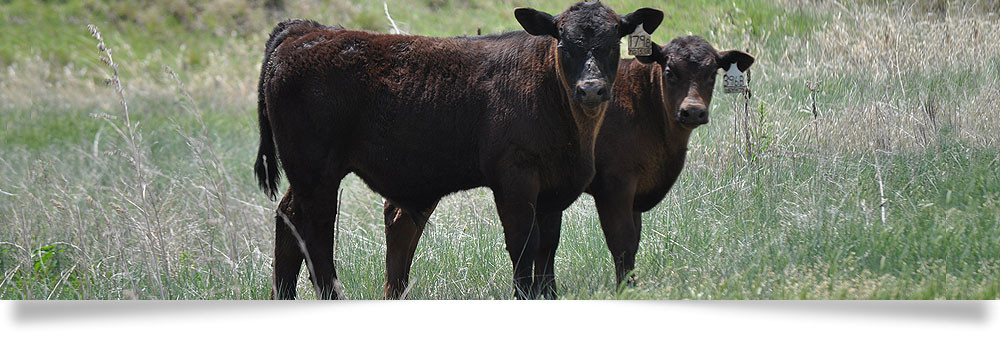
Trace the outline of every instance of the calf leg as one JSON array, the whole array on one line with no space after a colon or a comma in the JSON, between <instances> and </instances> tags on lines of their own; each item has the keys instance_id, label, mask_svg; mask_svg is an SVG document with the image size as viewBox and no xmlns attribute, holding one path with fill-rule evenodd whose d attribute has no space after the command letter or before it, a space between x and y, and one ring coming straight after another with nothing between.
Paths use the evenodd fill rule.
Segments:
<instances>
[{"instance_id":1,"label":"calf leg","mask_svg":"<svg viewBox=\"0 0 1000 350\"><path fill-rule=\"evenodd\" d=\"M637 214L633 214L633 203L635 187L635 181L610 188L595 195L595 202L608 247L612 255L615 267L616 277L616 285L619 287L634 267L634 261L639 239L639 232L636 223Z\"/></svg>"},{"instance_id":2,"label":"calf leg","mask_svg":"<svg viewBox=\"0 0 1000 350\"><path fill-rule=\"evenodd\" d=\"M631 256L626 259L632 261L632 265L629 271L634 271L635 258L641 237L642 223L641 212L633 212L634 230L635 234L633 237L634 242L630 242L631 245L637 248L631 251ZM630 273L626 282L628 286L635 286L637 282L636 277L634 273Z\"/></svg>"},{"instance_id":3,"label":"calf leg","mask_svg":"<svg viewBox=\"0 0 1000 350\"><path fill-rule=\"evenodd\" d=\"M558 212L538 213L536 226L539 237L539 248L534 263L534 282L536 295L548 299L555 299L557 295L554 270L554 260L559 241L560 235L562 212Z\"/></svg>"},{"instance_id":4,"label":"calf leg","mask_svg":"<svg viewBox=\"0 0 1000 350\"><path fill-rule=\"evenodd\" d=\"M279 211L279 222L286 224L287 230L278 233L283 237L281 246L286 253L293 242L305 261L318 298L323 299L338 299L343 297L341 284L337 279L334 263L333 250L334 227L337 211L336 194L339 187L340 177L308 187L310 191L297 191L297 187L293 185L290 189L291 193L290 206L292 215L283 215L288 209ZM275 262L275 275L279 286L287 283L292 266L299 266L301 261L294 263L288 259L286 254L284 261Z\"/></svg>"},{"instance_id":5,"label":"calf leg","mask_svg":"<svg viewBox=\"0 0 1000 350\"><path fill-rule=\"evenodd\" d=\"M428 209L420 211L415 214L396 206L387 199L384 204L384 211L386 242L386 279L384 289L385 299L399 299L408 286L409 274L415 251L428 219L436 207L436 203Z\"/></svg>"},{"instance_id":6,"label":"calf leg","mask_svg":"<svg viewBox=\"0 0 1000 350\"><path fill-rule=\"evenodd\" d=\"M519 299L531 298L532 282L532 267L539 245L539 235L535 227L535 210L539 185L537 177L527 175L522 172L517 175L507 177L503 187L493 189L498 212L504 231L505 243L513 265L513 275L514 296Z\"/></svg>"},{"instance_id":7,"label":"calf leg","mask_svg":"<svg viewBox=\"0 0 1000 350\"><path fill-rule=\"evenodd\" d=\"M304 257L300 248L298 240L293 234L283 217L292 218L296 215L292 210L293 195L289 189L279 203L275 226L275 242L273 266L274 274L271 297L273 299L296 299L296 287L298 276Z\"/></svg>"}]
</instances>

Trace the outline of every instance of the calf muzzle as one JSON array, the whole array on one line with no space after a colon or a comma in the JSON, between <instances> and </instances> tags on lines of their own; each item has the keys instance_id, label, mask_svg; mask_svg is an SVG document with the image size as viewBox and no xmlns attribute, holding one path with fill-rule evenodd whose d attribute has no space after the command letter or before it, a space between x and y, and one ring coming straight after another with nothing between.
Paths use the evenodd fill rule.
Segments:
<instances>
[{"instance_id":1,"label":"calf muzzle","mask_svg":"<svg viewBox=\"0 0 1000 350\"><path fill-rule=\"evenodd\" d=\"M681 108L677 117L677 121L687 126L698 126L708 123L708 112L706 107L702 105L689 105Z\"/></svg>"},{"instance_id":2,"label":"calf muzzle","mask_svg":"<svg viewBox=\"0 0 1000 350\"><path fill-rule=\"evenodd\" d=\"M603 80L597 79L591 79L579 82L576 86L574 99L578 102L588 107L595 107L610 100L610 94L607 85Z\"/></svg>"}]
</instances>

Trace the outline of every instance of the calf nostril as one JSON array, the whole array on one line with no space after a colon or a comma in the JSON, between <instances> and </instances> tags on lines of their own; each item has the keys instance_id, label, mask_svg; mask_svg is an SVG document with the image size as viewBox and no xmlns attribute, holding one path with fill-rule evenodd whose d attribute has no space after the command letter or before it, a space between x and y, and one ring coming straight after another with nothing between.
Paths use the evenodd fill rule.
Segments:
<instances>
[{"instance_id":1,"label":"calf nostril","mask_svg":"<svg viewBox=\"0 0 1000 350\"><path fill-rule=\"evenodd\" d=\"M587 80L578 84L574 90L576 99L581 102L592 104L609 100L610 91L608 86L603 81L595 80Z\"/></svg>"},{"instance_id":2,"label":"calf nostril","mask_svg":"<svg viewBox=\"0 0 1000 350\"><path fill-rule=\"evenodd\" d=\"M699 124L703 124L707 123L708 114L706 109L702 108L693 107L691 108L684 108L680 110L678 120L685 123Z\"/></svg>"}]
</instances>

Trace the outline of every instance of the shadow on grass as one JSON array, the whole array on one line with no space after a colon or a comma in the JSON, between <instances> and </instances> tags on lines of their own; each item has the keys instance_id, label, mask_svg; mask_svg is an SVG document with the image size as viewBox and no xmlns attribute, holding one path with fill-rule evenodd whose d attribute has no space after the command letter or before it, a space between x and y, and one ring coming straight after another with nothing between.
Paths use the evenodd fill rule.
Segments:
<instances>
[{"instance_id":1,"label":"shadow on grass","mask_svg":"<svg viewBox=\"0 0 1000 350\"><path fill-rule=\"evenodd\" d=\"M689 301L680 304L689 307L726 309L727 312L747 312L786 316L808 315L830 318L877 318L883 320L977 323L986 323L991 315L986 301Z\"/></svg>"},{"instance_id":2,"label":"shadow on grass","mask_svg":"<svg viewBox=\"0 0 1000 350\"><path fill-rule=\"evenodd\" d=\"M140 319L147 319L159 317L174 317L178 316L197 317L201 315L214 315L223 314L236 315L260 312L274 312L309 308L315 306L316 301L301 301L295 302L279 301L87 301L18 301L13 304L13 321L23 325L62 322L75 322L105 320Z\"/></svg>"},{"instance_id":3,"label":"shadow on grass","mask_svg":"<svg viewBox=\"0 0 1000 350\"><path fill-rule=\"evenodd\" d=\"M991 317L987 303L983 301L651 301L644 301L639 303L652 303L651 307L712 309L729 313L741 313L745 312L792 317L804 315L835 319L842 318L865 319L874 318L882 320L952 323L987 323ZM132 319L146 319L158 317L175 317L181 315L187 317L252 314L263 312L296 312L317 307L317 302L330 306L324 301L302 301L296 302L274 301L20 301L14 303L13 322L24 325L38 325L50 323ZM375 307L375 301L338 301L336 305L351 309ZM569 301L585 309L594 307L593 301ZM634 303L630 301L605 301L612 303ZM566 302L548 302L554 306Z\"/></svg>"}]
</instances>

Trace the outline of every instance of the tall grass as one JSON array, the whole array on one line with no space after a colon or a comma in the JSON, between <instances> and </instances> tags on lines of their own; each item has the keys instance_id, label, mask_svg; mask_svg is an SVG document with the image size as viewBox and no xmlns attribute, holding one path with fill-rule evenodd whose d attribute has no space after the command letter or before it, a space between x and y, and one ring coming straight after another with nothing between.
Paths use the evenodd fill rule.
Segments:
<instances>
[{"instance_id":1,"label":"tall grass","mask_svg":"<svg viewBox=\"0 0 1000 350\"><path fill-rule=\"evenodd\" d=\"M638 262L639 286L621 291L614 290L612 265L590 196L584 196L566 211L556 266L559 290L565 298L833 298L864 299L997 298L1000 276L1000 135L1000 18L981 2L885 1L704 1L667 8L668 18L654 37L659 43L688 32L705 36L717 49L744 49L758 58L751 72L751 95L714 95L711 123L694 131L685 172L665 200L645 216ZM118 2L71 1L64 7L25 9L22 1L2 5L5 24L21 21L69 22L61 36L38 46L44 51L23 50L22 39L0 41L0 116L0 298L6 299L259 299L269 297L275 204L258 191L250 170L255 148L254 93L264 36L276 17L310 15L325 22L388 32L382 4L286 2L282 11L252 1L233 6L178 0L130 7ZM410 299L508 299L511 267L489 190L478 189L446 197L439 206L415 255ZM344 182L336 243L337 270L349 298L378 299L382 292L385 247L380 198L351 175ZM415 34L454 35L515 29L508 10L515 5L530 5L554 12L564 5L475 1L388 2L387 7L400 29ZM120 20L88 35L80 19L113 7ZM632 1L609 1L617 11L655 5ZM5 28L2 35L46 40L26 30ZM303 298L313 297L304 269L299 289ZM242 12L233 23L216 13ZM152 28L145 37L132 28ZM155 37L174 34L177 42Z\"/></svg>"}]
</instances>

